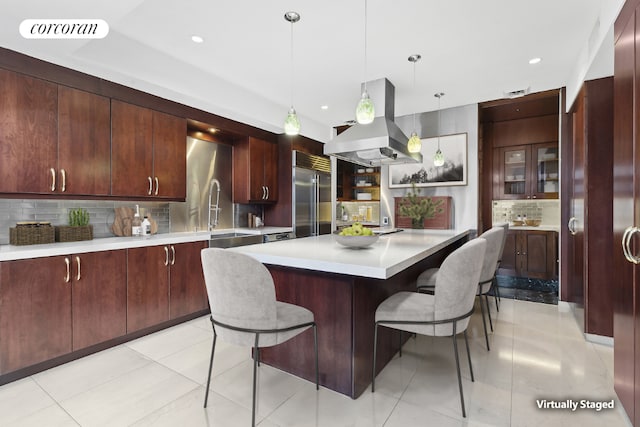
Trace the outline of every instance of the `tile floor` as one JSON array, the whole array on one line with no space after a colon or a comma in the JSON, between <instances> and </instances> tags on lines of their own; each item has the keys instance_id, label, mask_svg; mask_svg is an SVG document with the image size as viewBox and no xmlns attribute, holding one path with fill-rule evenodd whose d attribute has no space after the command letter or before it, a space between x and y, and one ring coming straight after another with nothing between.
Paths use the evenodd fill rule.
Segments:
<instances>
[{"instance_id":1,"label":"tile floor","mask_svg":"<svg viewBox=\"0 0 640 427\"><path fill-rule=\"evenodd\" d=\"M462 362L463 382L468 418L461 417L451 342L449 338L417 337L406 342L402 358L395 357L377 377L375 394L367 390L356 401L323 388L317 392L313 384L265 365L259 368L258 422L262 427L283 426L544 426L630 426L612 388L613 366L613 348L587 342L582 338L568 304L550 305L504 298L490 340L491 352L485 350L480 316L477 309L469 328L475 381L471 383L467 364ZM208 408L202 408L211 340L210 324L204 317L0 387L0 426L249 426L251 416L251 359L247 349L218 344ZM614 400L616 407L610 410L539 410L535 399L573 399Z\"/></svg>"}]
</instances>

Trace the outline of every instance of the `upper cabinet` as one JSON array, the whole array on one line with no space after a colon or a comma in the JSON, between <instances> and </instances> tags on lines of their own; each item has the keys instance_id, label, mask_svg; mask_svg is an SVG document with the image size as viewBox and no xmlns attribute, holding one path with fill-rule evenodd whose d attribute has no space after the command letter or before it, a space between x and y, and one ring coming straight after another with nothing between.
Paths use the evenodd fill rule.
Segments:
<instances>
[{"instance_id":1,"label":"upper cabinet","mask_svg":"<svg viewBox=\"0 0 640 427\"><path fill-rule=\"evenodd\" d=\"M234 203L265 203L276 202L278 198L278 148L277 144L251 137L240 139L234 144L233 155L233 175L234 179L233 194Z\"/></svg>"},{"instance_id":2,"label":"upper cabinet","mask_svg":"<svg viewBox=\"0 0 640 427\"><path fill-rule=\"evenodd\" d=\"M558 198L559 186L559 165L558 146L557 142L498 148L494 150L494 160L499 169L498 173L493 175L497 178L496 188L499 199L549 199Z\"/></svg>"},{"instance_id":3,"label":"upper cabinet","mask_svg":"<svg viewBox=\"0 0 640 427\"><path fill-rule=\"evenodd\" d=\"M111 170L112 184L111 191L113 196L120 196L146 198L159 198L184 201L186 196L186 121L180 118L116 100L111 100L112 164Z\"/></svg>"},{"instance_id":4,"label":"upper cabinet","mask_svg":"<svg viewBox=\"0 0 640 427\"><path fill-rule=\"evenodd\" d=\"M58 100L57 85L39 79L0 69L0 193L49 193L55 191L57 174L57 116Z\"/></svg>"},{"instance_id":5,"label":"upper cabinet","mask_svg":"<svg viewBox=\"0 0 640 427\"><path fill-rule=\"evenodd\" d=\"M58 90L58 144L57 181L54 192L62 194L85 195L110 195L111 163L110 100L105 97L59 85Z\"/></svg>"}]
</instances>

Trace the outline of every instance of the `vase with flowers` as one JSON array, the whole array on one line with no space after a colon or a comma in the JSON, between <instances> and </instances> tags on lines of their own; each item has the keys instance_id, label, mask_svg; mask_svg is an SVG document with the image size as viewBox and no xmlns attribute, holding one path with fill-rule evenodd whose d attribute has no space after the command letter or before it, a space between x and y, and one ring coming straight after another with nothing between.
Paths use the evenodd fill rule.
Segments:
<instances>
[{"instance_id":1,"label":"vase with flowers","mask_svg":"<svg viewBox=\"0 0 640 427\"><path fill-rule=\"evenodd\" d=\"M442 205L443 201L441 200L435 200L430 197L420 197L420 190L413 182L411 190L409 190L406 196L402 198L399 210L400 215L411 218L412 228L417 229L424 229L424 220L432 218L443 211Z\"/></svg>"}]
</instances>

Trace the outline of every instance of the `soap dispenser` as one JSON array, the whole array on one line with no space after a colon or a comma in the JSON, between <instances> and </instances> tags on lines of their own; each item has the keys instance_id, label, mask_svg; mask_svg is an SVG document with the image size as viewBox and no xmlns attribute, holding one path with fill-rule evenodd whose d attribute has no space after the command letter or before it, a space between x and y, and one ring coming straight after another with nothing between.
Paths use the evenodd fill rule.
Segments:
<instances>
[{"instance_id":1,"label":"soap dispenser","mask_svg":"<svg viewBox=\"0 0 640 427\"><path fill-rule=\"evenodd\" d=\"M151 233L151 224L149 220L148 219L147 215L145 215L141 225L142 232L142 236L146 238L150 237Z\"/></svg>"}]
</instances>

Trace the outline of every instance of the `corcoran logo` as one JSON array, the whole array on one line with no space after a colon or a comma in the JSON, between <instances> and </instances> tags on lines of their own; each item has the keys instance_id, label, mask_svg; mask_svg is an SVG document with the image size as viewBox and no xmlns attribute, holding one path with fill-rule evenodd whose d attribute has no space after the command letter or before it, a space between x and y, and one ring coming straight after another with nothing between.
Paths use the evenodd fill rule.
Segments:
<instances>
[{"instance_id":1,"label":"corcoran logo","mask_svg":"<svg viewBox=\"0 0 640 427\"><path fill-rule=\"evenodd\" d=\"M24 38L33 39L100 39L106 37L109 31L109 26L107 22L101 19L27 19L21 22L19 29L20 33Z\"/></svg>"}]
</instances>

